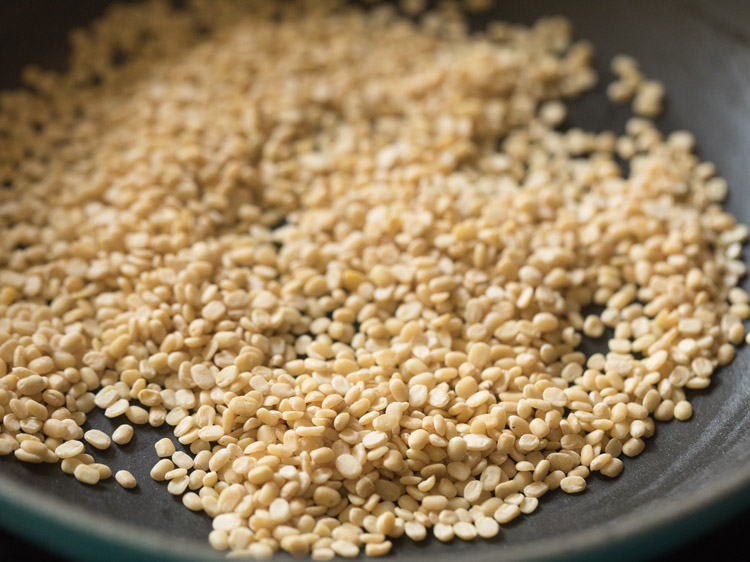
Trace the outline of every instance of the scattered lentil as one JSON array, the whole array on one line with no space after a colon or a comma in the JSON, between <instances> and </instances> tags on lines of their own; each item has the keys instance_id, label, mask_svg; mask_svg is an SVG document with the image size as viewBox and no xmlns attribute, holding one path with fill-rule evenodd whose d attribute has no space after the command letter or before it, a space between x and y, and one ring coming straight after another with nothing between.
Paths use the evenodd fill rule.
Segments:
<instances>
[{"instance_id":1,"label":"scattered lentil","mask_svg":"<svg viewBox=\"0 0 750 562\"><path fill-rule=\"evenodd\" d=\"M135 478L129 471L125 470L119 470L115 475L115 480L124 488L131 489L137 486L137 482Z\"/></svg>"},{"instance_id":2,"label":"scattered lentil","mask_svg":"<svg viewBox=\"0 0 750 562\"><path fill-rule=\"evenodd\" d=\"M119 445L126 445L131 441L134 434L134 430L132 426L127 424L122 424L116 428L112 435L112 441Z\"/></svg>"},{"instance_id":3,"label":"scattered lentil","mask_svg":"<svg viewBox=\"0 0 750 562\"><path fill-rule=\"evenodd\" d=\"M665 88L659 81L645 79L639 68L637 61L628 55L618 55L612 59L611 68L616 75L618 79L608 85L607 94L611 101L618 103L626 103L632 101L632 109L636 114L648 117L657 117L662 111Z\"/></svg>"}]
</instances>

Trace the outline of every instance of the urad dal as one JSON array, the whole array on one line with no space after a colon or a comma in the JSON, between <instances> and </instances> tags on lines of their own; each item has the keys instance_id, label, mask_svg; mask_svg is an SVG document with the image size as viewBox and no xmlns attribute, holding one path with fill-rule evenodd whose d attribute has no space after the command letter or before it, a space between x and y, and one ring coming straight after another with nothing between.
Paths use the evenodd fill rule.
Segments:
<instances>
[{"instance_id":1,"label":"urad dal","mask_svg":"<svg viewBox=\"0 0 750 562\"><path fill-rule=\"evenodd\" d=\"M95 26L73 33L70 69L61 75L30 67L23 75L28 88L0 95L0 452L30 462L54 462L90 485L112 473L86 453L82 438L103 448L110 437L84 431L86 416L96 406L121 422L172 426L183 451L161 441L152 474L191 509L213 517L212 546L263 558L280 549L318 559L388 553L393 537L489 538L522 513L531 513L548 490L581 493L592 470L615 478L622 469L621 455L638 455L657 421L692 416L686 390L706 387L716 367L732 361L750 311L747 294L736 285L746 269L739 256L748 230L720 208L727 187L711 165L696 158L689 132L660 133L649 120L632 118L623 135L559 129L566 117L562 101L594 86L591 45L573 41L567 21L545 18L529 28L497 22L473 36L452 3L410 22L384 6L367 12L330 2L245 2L195 0L176 10L164 2L112 7ZM577 350L583 336L600 339L608 328L608 353L588 356ZM131 473L119 469L115 479L126 488L136 485ZM132 437L125 424L113 438L120 445Z\"/></svg>"}]
</instances>

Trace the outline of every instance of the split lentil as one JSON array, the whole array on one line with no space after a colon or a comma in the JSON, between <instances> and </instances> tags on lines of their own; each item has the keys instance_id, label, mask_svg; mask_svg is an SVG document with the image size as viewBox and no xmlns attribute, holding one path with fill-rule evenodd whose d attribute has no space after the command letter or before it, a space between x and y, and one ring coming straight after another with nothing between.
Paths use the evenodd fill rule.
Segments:
<instances>
[{"instance_id":1,"label":"split lentil","mask_svg":"<svg viewBox=\"0 0 750 562\"><path fill-rule=\"evenodd\" d=\"M100 430L93 429L85 432L84 435L84 439L91 445L96 448L101 450L106 449L110 446L111 441L110 437Z\"/></svg>"},{"instance_id":2,"label":"split lentil","mask_svg":"<svg viewBox=\"0 0 750 562\"><path fill-rule=\"evenodd\" d=\"M137 486L137 481L133 475L129 471L125 470L119 470L115 475L116 480L122 487L127 489L131 489Z\"/></svg>"},{"instance_id":3,"label":"split lentil","mask_svg":"<svg viewBox=\"0 0 750 562\"><path fill-rule=\"evenodd\" d=\"M122 424L116 428L112 435L112 441L119 445L126 445L131 441L134 434L134 429L131 425L127 424Z\"/></svg>"},{"instance_id":4,"label":"split lentil","mask_svg":"<svg viewBox=\"0 0 750 562\"><path fill-rule=\"evenodd\" d=\"M81 437L99 449L109 445L109 436L83 427L93 407L137 425L169 426L188 455L167 438L158 442L152 476L191 509L213 517L210 545L264 559L280 549L317 560L389 553L393 538L425 539L429 528L439 541L496 537L501 525L534 511L548 490L581 493L592 470L615 478L654 432L654 421L692 417L685 389L705 388L717 367L732 361L750 313L747 294L737 286L746 266L738 259L748 230L720 208L727 183L693 154L693 136L680 130L664 137L648 119L631 118L623 135L564 130L565 100L595 85L591 44L573 41L567 21L548 17L527 28L495 21L475 36L451 4L423 14L424 2L401 2L416 19L408 22L386 6L366 12L329 1L280 3L194 0L181 10L158 1L114 7L95 27L73 33L71 68L63 75L30 68L23 73L28 91L0 93L0 182L0 254L0 451L28 462L55 462L81 482L94 485L112 472L85 453ZM661 109L663 86L643 78L634 59L617 56L609 96L651 117ZM599 338L612 329L606 352L587 357L577 349L582 337ZM122 424L111 438L122 446L133 437L133 426ZM114 477L125 488L137 485L131 473L121 469ZM117 48L124 62L114 66L109 55ZM630 164L624 176L616 159Z\"/></svg>"},{"instance_id":5,"label":"split lentil","mask_svg":"<svg viewBox=\"0 0 750 562\"><path fill-rule=\"evenodd\" d=\"M97 484L101 477L99 471L91 465L83 464L83 463L76 466L73 473L75 478L79 481L86 484L93 485Z\"/></svg>"},{"instance_id":6,"label":"split lentil","mask_svg":"<svg viewBox=\"0 0 750 562\"><path fill-rule=\"evenodd\" d=\"M156 442L154 446L156 452L159 457L171 457L175 452L175 446L171 439L167 438L163 438Z\"/></svg>"}]
</instances>

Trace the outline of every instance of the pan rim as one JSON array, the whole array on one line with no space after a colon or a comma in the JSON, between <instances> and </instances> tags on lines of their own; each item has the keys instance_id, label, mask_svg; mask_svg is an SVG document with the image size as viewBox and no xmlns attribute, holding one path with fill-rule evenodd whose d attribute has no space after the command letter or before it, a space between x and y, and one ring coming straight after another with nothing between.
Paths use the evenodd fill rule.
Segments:
<instances>
[{"instance_id":1,"label":"pan rim","mask_svg":"<svg viewBox=\"0 0 750 562\"><path fill-rule=\"evenodd\" d=\"M19 484L0 473L0 507L0 524L36 542L50 529L71 533L75 537L97 539L112 547L112 551L138 553L157 560L210 560L222 555L213 556L206 543L198 540L171 537L127 522L119 522L106 515L100 515L76 505L71 505L56 497L51 497L25 484ZM663 534L670 526L690 520L729 501L734 496L734 509L729 508L715 517L713 523L717 524L750 503L750 468L738 467L719 474L710 485L696 488L693 493L668 501L645 513L630 513L615 521L553 537L503 548L503 560L565 560L584 555L588 557L603 550L614 551L629 541L630 547L652 536ZM483 562L491 558L486 552L469 552L460 553L466 562ZM10 518L20 521L24 517L32 517L52 527L39 526L32 528L11 523ZM426 562L432 554L412 552L411 556L415 562ZM39 541L38 545L49 549L49 544ZM704 531L708 531L712 526L704 524ZM96 557L100 560L102 552L97 552Z\"/></svg>"}]
</instances>

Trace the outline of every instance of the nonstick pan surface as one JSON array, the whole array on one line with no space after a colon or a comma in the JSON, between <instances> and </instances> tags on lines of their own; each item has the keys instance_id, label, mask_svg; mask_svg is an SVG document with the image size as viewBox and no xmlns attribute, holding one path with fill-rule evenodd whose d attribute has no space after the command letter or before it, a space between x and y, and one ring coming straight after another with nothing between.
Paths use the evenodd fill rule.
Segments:
<instances>
[{"instance_id":1,"label":"nonstick pan surface","mask_svg":"<svg viewBox=\"0 0 750 562\"><path fill-rule=\"evenodd\" d=\"M750 349L741 348L735 361L715 374L710 388L693 394L694 416L690 422L659 423L642 456L625 460L625 472L615 480L593 476L585 493L570 497L558 491L544 497L537 512L505 526L497 539L443 544L431 539L419 544L400 539L387 559L409 559L413 562L461 558L464 562L558 559L645 559L711 528L746 505L750 499ZM715 163L730 185L729 209L743 223L750 223L750 6L741 0L713 2L628 0L618 1L503 1L490 15L472 16L472 24L479 29L492 17L529 24L541 15L565 14L573 23L577 36L591 40L597 49L600 87L571 103L568 125L597 131L607 129L620 133L629 114L626 108L613 106L604 96L604 86L611 78L607 63L615 53L634 54L647 76L662 80L668 88L667 112L656 122L664 132L685 128L697 134L699 155ZM156 459L152 443L172 432L166 428L140 427L132 444L95 453L115 470L127 468L138 478L139 488L127 492L111 479L91 488L83 486L54 466L28 465L10 457L0 457L0 523L43 547L78 560L221 560L223 555L210 549L205 538L212 527L208 516L190 512L147 475ZM28 0L0 5L0 88L17 86L20 69L28 63L61 68L66 58L66 30L85 24L104 10L108 2L76 0ZM120 420L107 420L100 412L90 415L88 425L111 432Z\"/></svg>"}]
</instances>

